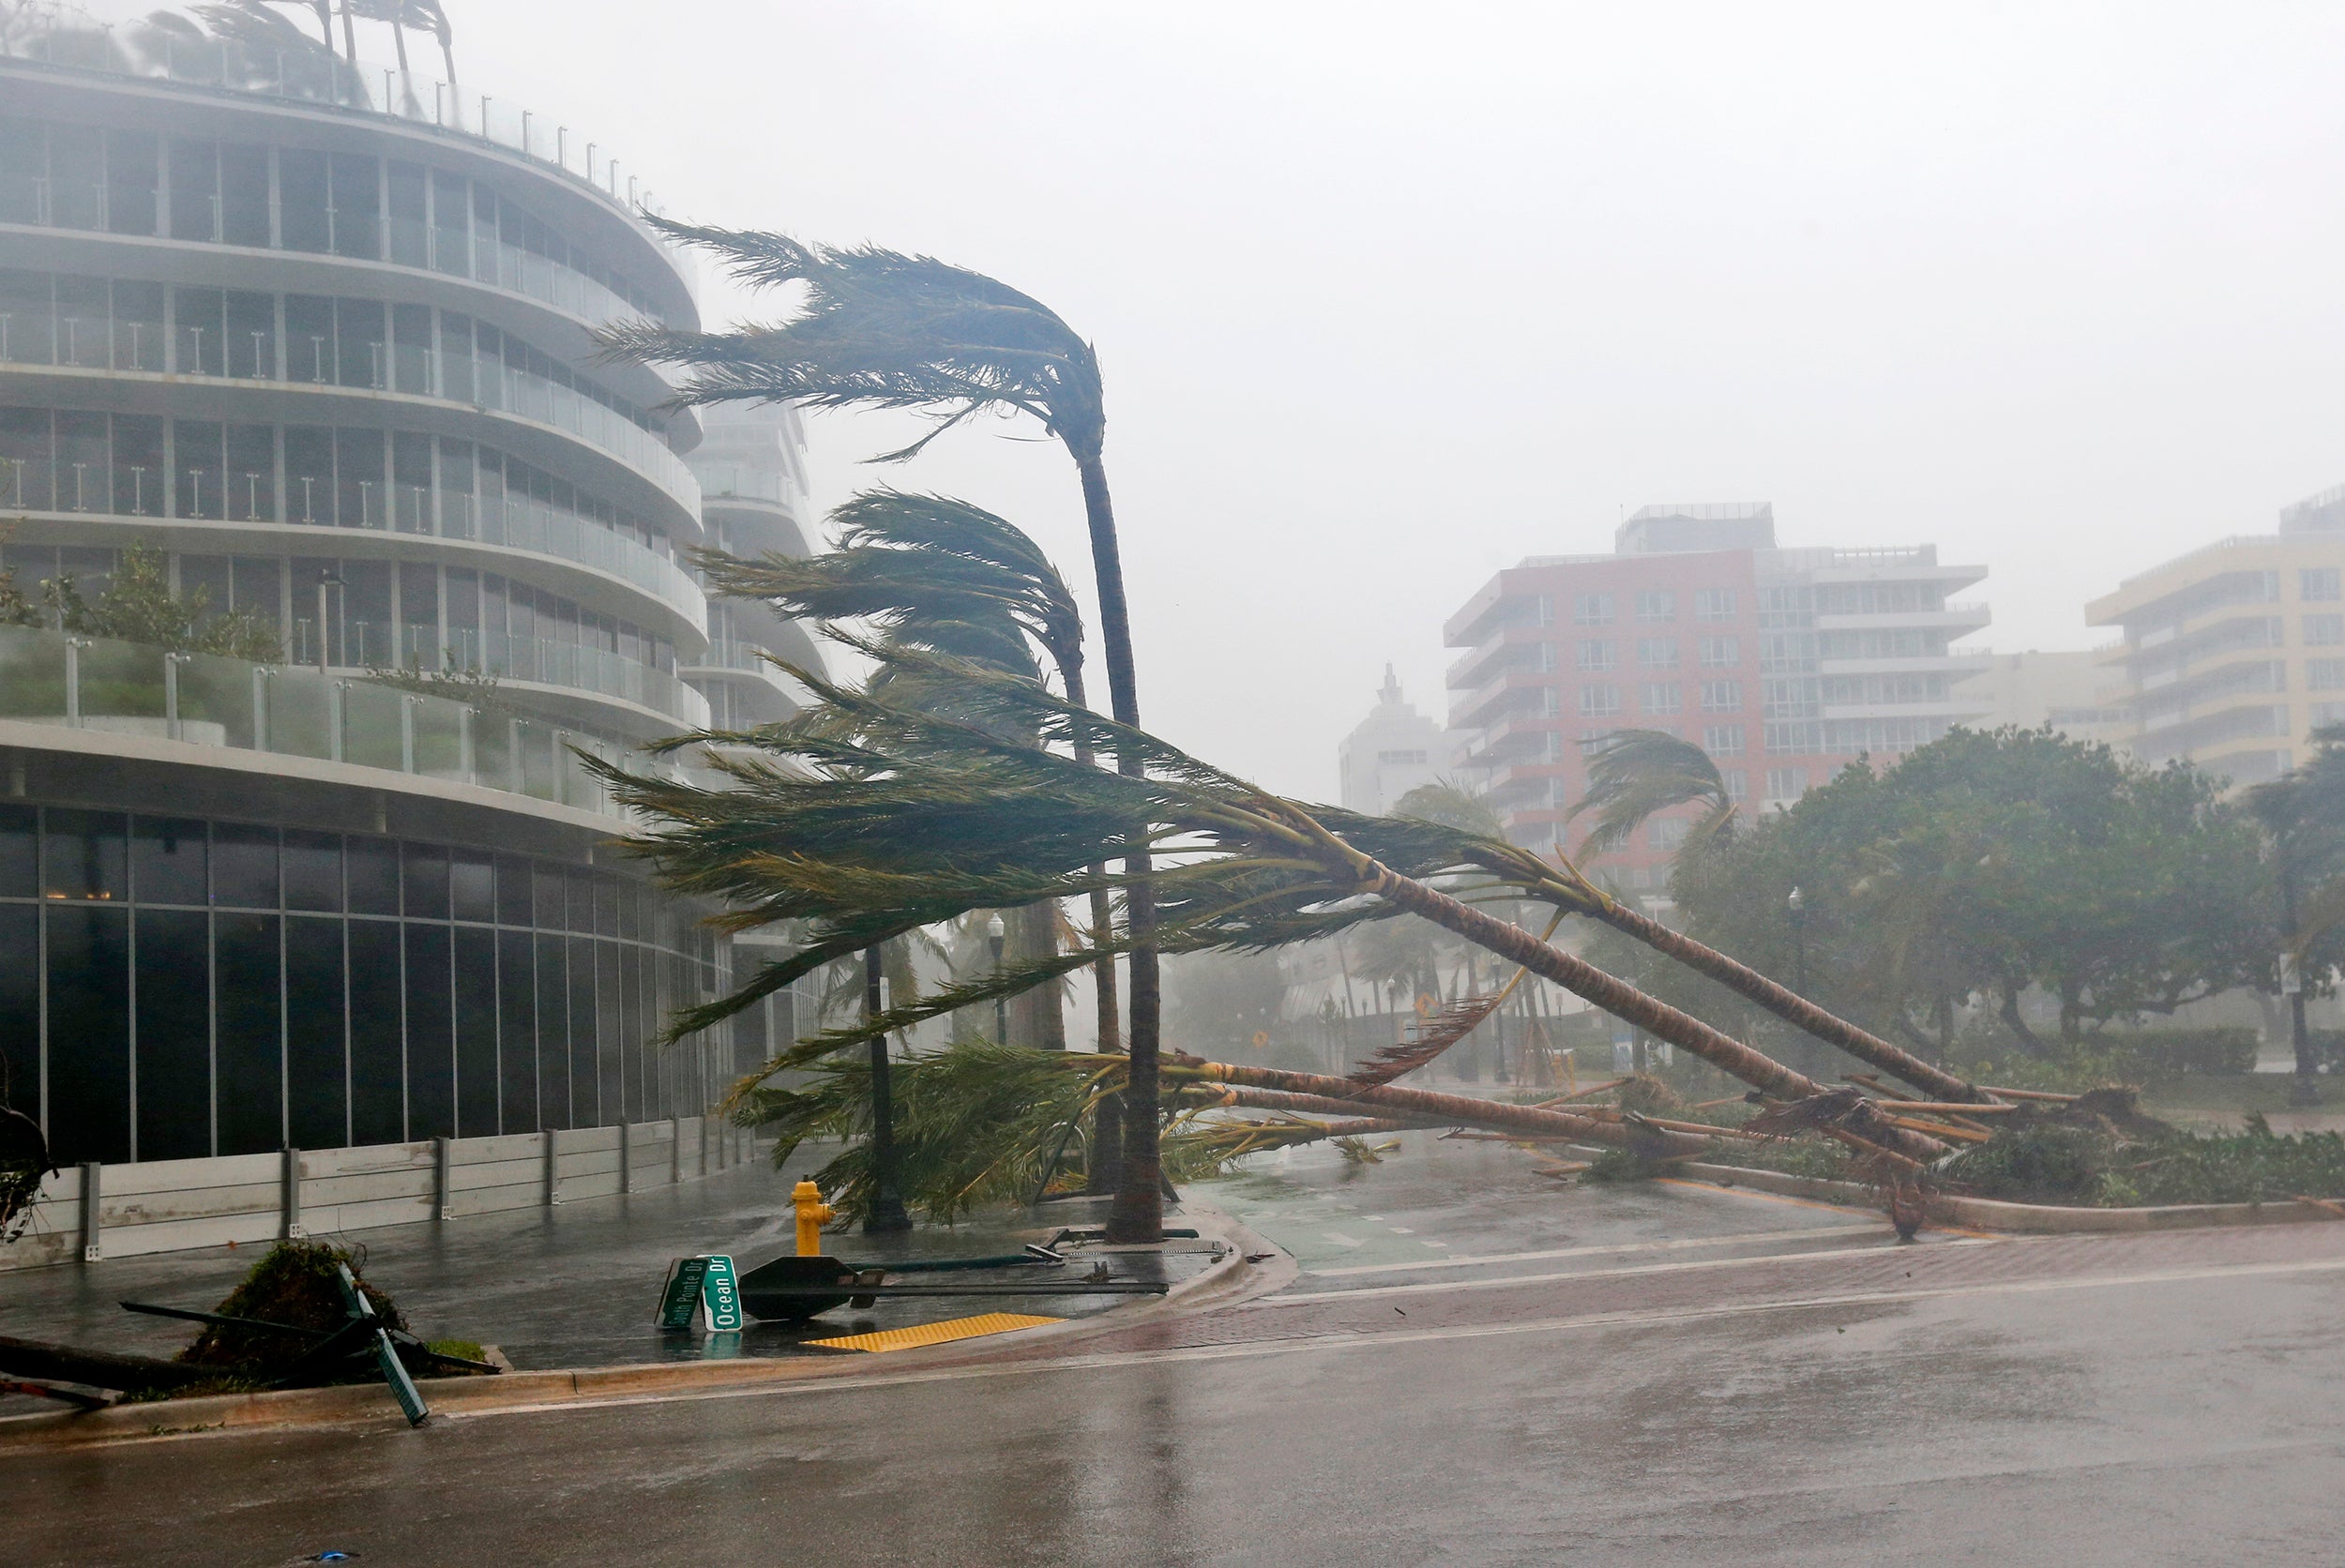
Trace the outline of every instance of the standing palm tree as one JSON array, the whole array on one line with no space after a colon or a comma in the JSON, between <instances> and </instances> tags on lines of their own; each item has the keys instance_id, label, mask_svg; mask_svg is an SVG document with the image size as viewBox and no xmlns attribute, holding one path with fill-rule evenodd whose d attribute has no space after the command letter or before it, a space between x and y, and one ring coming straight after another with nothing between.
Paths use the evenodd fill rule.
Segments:
<instances>
[{"instance_id":1,"label":"standing palm tree","mask_svg":"<svg viewBox=\"0 0 2345 1568\"><path fill-rule=\"evenodd\" d=\"M1702 747L1657 730L1628 729L1613 731L1590 761L1588 793L1571 807L1570 817L1593 810L1597 819L1579 852L1591 857L1622 847L1639 825L1658 812L1691 803L1705 807L1704 814L1689 832L1685 847L1691 852L1732 831L1738 810L1713 759Z\"/></svg>"},{"instance_id":2,"label":"standing palm tree","mask_svg":"<svg viewBox=\"0 0 2345 1568\"><path fill-rule=\"evenodd\" d=\"M984 275L935 260L879 249L811 247L779 234L690 226L652 219L673 237L716 252L736 277L754 286L795 286L803 290L797 313L783 324L719 333L680 332L650 323L616 324L600 334L607 357L687 367L680 402L793 401L809 408L868 407L927 411L935 427L918 440L874 460L907 460L943 432L984 412L1023 415L1039 421L1075 460L1084 502L1113 718L1136 730L1140 717L1127 603L1103 456L1103 386L1096 352L1063 319L1037 300ZM1152 889L1143 875L1126 887L1130 996L1123 1176L1107 1229L1119 1242L1154 1242L1162 1232L1157 1072L1161 1003ZM1148 847L1139 840L1124 846L1127 871L1147 871ZM1140 776L1141 752L1119 750L1118 771Z\"/></svg>"}]
</instances>

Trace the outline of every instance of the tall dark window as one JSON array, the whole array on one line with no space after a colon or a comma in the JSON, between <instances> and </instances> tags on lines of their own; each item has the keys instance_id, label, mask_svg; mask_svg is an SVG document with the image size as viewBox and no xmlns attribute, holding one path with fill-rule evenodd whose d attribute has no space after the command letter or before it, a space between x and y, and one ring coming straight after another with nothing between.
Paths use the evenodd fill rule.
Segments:
<instances>
[{"instance_id":1,"label":"tall dark window","mask_svg":"<svg viewBox=\"0 0 2345 1568\"><path fill-rule=\"evenodd\" d=\"M219 1088L219 1152L222 1154L266 1153L285 1146L280 919L275 914L222 912L215 915L216 1009L216 1056Z\"/></svg>"},{"instance_id":2,"label":"tall dark window","mask_svg":"<svg viewBox=\"0 0 2345 1568\"><path fill-rule=\"evenodd\" d=\"M352 1140L359 1144L402 1141L407 1137L403 1078L405 1065L402 1043L403 987L399 926L396 922L355 919L348 922L350 1065ZM356 868L359 840L352 839L353 869Z\"/></svg>"},{"instance_id":3,"label":"tall dark window","mask_svg":"<svg viewBox=\"0 0 2345 1568\"><path fill-rule=\"evenodd\" d=\"M199 910L140 909L136 917L136 1012L137 1156L142 1160L195 1158L211 1155L213 1118L209 916ZM202 824L197 823L195 842L200 851Z\"/></svg>"},{"instance_id":4,"label":"tall dark window","mask_svg":"<svg viewBox=\"0 0 2345 1568\"><path fill-rule=\"evenodd\" d=\"M577 1125L597 1125L618 1115L617 1095L603 1100L598 1050L596 945L590 937L573 937L568 940L568 1016L567 1045L570 1061L571 1111Z\"/></svg>"},{"instance_id":5,"label":"tall dark window","mask_svg":"<svg viewBox=\"0 0 2345 1568\"><path fill-rule=\"evenodd\" d=\"M294 916L286 922L285 955L289 1140L296 1148L333 1148L348 1142L347 1115L343 924L340 919Z\"/></svg>"},{"instance_id":6,"label":"tall dark window","mask_svg":"<svg viewBox=\"0 0 2345 1568\"><path fill-rule=\"evenodd\" d=\"M52 902L46 908L49 1061L49 1138L54 1157L62 1164L94 1160L118 1163L129 1158L129 980L128 907Z\"/></svg>"},{"instance_id":7,"label":"tall dark window","mask_svg":"<svg viewBox=\"0 0 2345 1568\"><path fill-rule=\"evenodd\" d=\"M542 1126L565 1129L581 1123L573 1104L568 1050L568 997L566 940L558 936L541 934L536 938L537 1024L540 1088L539 1114Z\"/></svg>"},{"instance_id":8,"label":"tall dark window","mask_svg":"<svg viewBox=\"0 0 2345 1568\"><path fill-rule=\"evenodd\" d=\"M455 1117L449 927L412 923L405 925L407 1063L410 1138L451 1136L456 1134Z\"/></svg>"},{"instance_id":9,"label":"tall dark window","mask_svg":"<svg viewBox=\"0 0 2345 1568\"><path fill-rule=\"evenodd\" d=\"M530 1132L539 1126L537 1063L536 1045L536 990L532 939L526 931L497 931L499 1024L499 1053L502 1087L502 1130L507 1133Z\"/></svg>"},{"instance_id":10,"label":"tall dark window","mask_svg":"<svg viewBox=\"0 0 2345 1568\"><path fill-rule=\"evenodd\" d=\"M41 970L39 938L40 907L35 904L0 904L0 1102L36 1120L40 1120L39 1015Z\"/></svg>"},{"instance_id":11,"label":"tall dark window","mask_svg":"<svg viewBox=\"0 0 2345 1568\"><path fill-rule=\"evenodd\" d=\"M457 1093L457 1131L462 1137L489 1136L499 1132L498 1000L495 932L481 927L453 927L453 981Z\"/></svg>"}]
</instances>

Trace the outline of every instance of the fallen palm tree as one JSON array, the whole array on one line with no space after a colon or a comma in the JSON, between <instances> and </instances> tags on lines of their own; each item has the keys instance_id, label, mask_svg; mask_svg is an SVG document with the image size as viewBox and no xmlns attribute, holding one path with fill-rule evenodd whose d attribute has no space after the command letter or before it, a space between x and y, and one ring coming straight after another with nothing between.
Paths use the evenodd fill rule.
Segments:
<instances>
[{"instance_id":1,"label":"fallen palm tree","mask_svg":"<svg viewBox=\"0 0 2345 1568\"><path fill-rule=\"evenodd\" d=\"M654 824L633 842L673 884L732 906L719 923L737 930L794 921L806 934L795 954L766 966L729 998L677 1015L672 1034L704 1029L833 959L971 910L1016 907L1150 885L1159 951L1264 950L1404 912L1418 914L1782 1101L1823 1095L1825 1086L1468 900L1611 902L1569 867L1551 867L1510 845L1429 822L1310 807L1275 796L1163 743L965 660L852 644L896 666L885 693L849 690L794 670L818 700L815 712L781 726L665 742L668 749L721 739L711 764L731 777L723 790L603 769L618 794ZM1051 981L1125 945L1112 940L1020 964L808 1038L775 1058L759 1075L817 1060L847 1046ZM1848 1112L1847 1131L1914 1165L1944 1155L1945 1143L1857 1107ZM1108 772L1072 758L1077 744L1096 754L1141 757L1142 776ZM918 699L923 684L950 688L952 717ZM1104 864L1137 844L1150 852L1112 869Z\"/></svg>"}]
</instances>

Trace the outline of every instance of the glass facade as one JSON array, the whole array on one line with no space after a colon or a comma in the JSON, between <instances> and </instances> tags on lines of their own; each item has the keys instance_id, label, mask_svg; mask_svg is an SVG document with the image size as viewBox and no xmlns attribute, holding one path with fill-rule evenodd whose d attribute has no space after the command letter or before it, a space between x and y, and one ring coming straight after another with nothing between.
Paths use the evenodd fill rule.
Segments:
<instances>
[{"instance_id":1,"label":"glass facade","mask_svg":"<svg viewBox=\"0 0 2345 1568\"><path fill-rule=\"evenodd\" d=\"M59 1162L171 1159L589 1125L699 1112L764 1047L764 1017L749 1018L720 1045L650 1046L669 1011L705 1000L730 984L731 946L639 882L594 869L449 845L225 822L0 805L0 1055L8 1102L42 1122Z\"/></svg>"},{"instance_id":2,"label":"glass facade","mask_svg":"<svg viewBox=\"0 0 2345 1568\"><path fill-rule=\"evenodd\" d=\"M520 204L457 173L394 158L33 120L0 115L0 222L173 238L186 241L340 255L434 270L521 293L592 321L659 313L648 292L575 245Z\"/></svg>"}]
</instances>

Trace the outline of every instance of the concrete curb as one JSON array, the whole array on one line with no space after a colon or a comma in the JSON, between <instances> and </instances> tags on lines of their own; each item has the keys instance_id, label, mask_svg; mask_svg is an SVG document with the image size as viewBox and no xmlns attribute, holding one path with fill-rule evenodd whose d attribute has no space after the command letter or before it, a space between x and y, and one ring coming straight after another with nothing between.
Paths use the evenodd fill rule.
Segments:
<instances>
[{"instance_id":1,"label":"concrete curb","mask_svg":"<svg viewBox=\"0 0 2345 1568\"><path fill-rule=\"evenodd\" d=\"M2104 1208L2038 1205L1951 1195L1932 1195L1928 1203L1928 1218L1939 1224L2026 1234L2136 1233L2166 1229L2336 1221L2345 1215L2296 1201ZM1882 1206L1877 1193L1859 1184L1702 1163L1687 1163L1673 1168L1680 1177L1725 1188L1740 1187L1876 1211Z\"/></svg>"},{"instance_id":2,"label":"concrete curb","mask_svg":"<svg viewBox=\"0 0 2345 1568\"><path fill-rule=\"evenodd\" d=\"M363 1384L208 1396L0 1419L0 1461L16 1454L210 1435L351 1426L397 1431L405 1425L380 1384ZM851 1351L790 1357L653 1363L594 1368L512 1372L494 1377L434 1380L421 1385L434 1418L452 1418L634 1399L652 1400L771 1385L803 1383L870 1371L870 1357ZM1225 1248L1213 1264L1157 1298L1082 1318L971 1341L890 1353L890 1365L930 1365L991 1359L972 1349L1019 1346L1132 1325L1275 1288L1292 1278L1294 1260L1209 1204L1184 1203L1181 1217L1194 1221L1201 1240ZM1267 1250L1277 1258L1267 1270L1247 1261Z\"/></svg>"}]
</instances>

